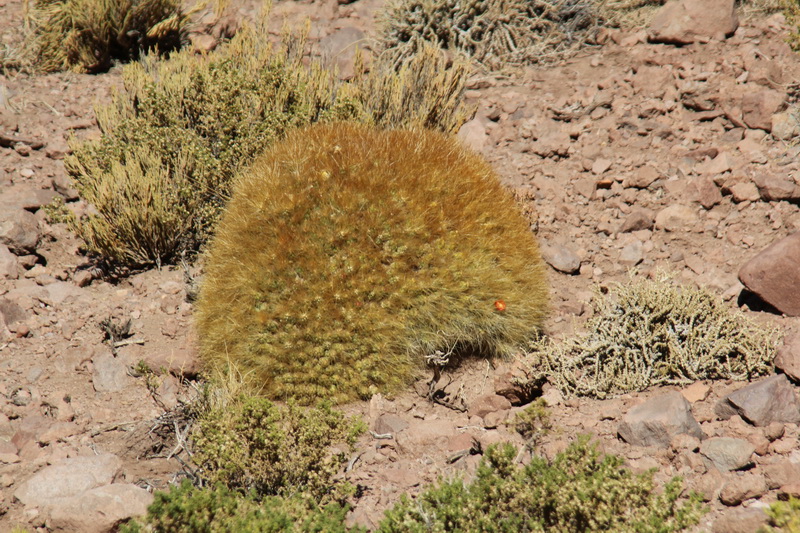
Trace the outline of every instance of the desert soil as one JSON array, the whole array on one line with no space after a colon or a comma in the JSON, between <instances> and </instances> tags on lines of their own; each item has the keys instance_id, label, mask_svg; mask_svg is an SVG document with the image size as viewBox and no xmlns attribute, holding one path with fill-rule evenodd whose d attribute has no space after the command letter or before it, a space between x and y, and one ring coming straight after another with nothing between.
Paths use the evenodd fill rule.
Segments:
<instances>
[{"instance_id":1,"label":"desert soil","mask_svg":"<svg viewBox=\"0 0 800 533\"><path fill-rule=\"evenodd\" d=\"M484 154L505 184L519 193L542 242L565 273L549 267L552 301L546 331L557 338L582 328L591 313L592 288L627 281L631 267L642 277L665 267L683 283L705 287L724 298L731 309L788 334L798 329L798 319L754 309L740 303L739 268L766 246L800 229L800 210L796 202L763 200L751 180L756 175L798 176L798 148L762 130L745 126L726 105L750 91L772 90L791 102L800 59L785 43L788 30L781 15L745 19L732 37L682 46L648 43L645 33L608 29L604 42L551 65L529 67L501 75L476 74L465 96L478 112L460 133L465 143ZM21 144L0 147L0 210L25 209L37 218L40 235L35 251L15 254L16 278L8 266L0 281L0 531L16 525L42 531L53 525L46 505L24 505L15 495L22 484L43 468L67 458L109 453L122 460L114 481L159 491L178 478L186 455L176 444L172 413L196 393L198 370L190 304L182 269L170 267L138 273L118 280L104 279L64 224L48 224L41 207L60 194L76 212L87 208L73 190L63 164L67 138L99 136L93 109L121 85L120 66L102 75L6 73L0 76L0 133L45 143L39 149ZM745 383L707 382L685 387L664 387L603 400L561 397L554 389L546 391L555 430L541 439L537 451L551 457L579 434L591 434L605 451L621 454L636 472L656 467L660 484L678 474L709 496L711 509L697 530L746 531L764 521L761 510L786 492L791 480L774 480L800 463L798 425L788 423L768 434L736 417L721 421L713 409L720 398ZM465 413L432 403L420 394L427 375L414 390L347 406L346 410L395 433L393 440L366 435L359 441L351 479L365 488L350 517L355 522L373 526L403 492L415 493L442 475L473 472L481 454L454 454L508 439L522 446L523 440L501 422L522 407L486 407L494 416L475 415L513 364L472 361L449 375L447 392L461 395L470 409ZM674 390L683 390L705 435L741 438L755 444L754 465L748 471L720 472L697 458L691 446L643 447L624 443L616 433L623 416L635 405ZM348 5L322 0L275 3L276 18L312 19L312 41L330 45L373 33L380 0L360 0ZM0 0L0 31L6 45L18 43L22 22L22 0ZM132 322L127 343L112 350L101 321ZM140 361L170 371L149 380L131 370ZM721 489L743 483L741 504L721 503ZM242 3L233 17L251 17L256 3ZM340 59L346 71L347 52Z\"/></svg>"}]
</instances>

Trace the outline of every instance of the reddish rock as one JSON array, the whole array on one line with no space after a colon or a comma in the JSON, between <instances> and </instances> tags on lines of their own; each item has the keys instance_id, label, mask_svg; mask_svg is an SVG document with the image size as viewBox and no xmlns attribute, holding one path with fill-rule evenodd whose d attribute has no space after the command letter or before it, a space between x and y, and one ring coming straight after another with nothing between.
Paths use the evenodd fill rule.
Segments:
<instances>
[{"instance_id":1,"label":"reddish rock","mask_svg":"<svg viewBox=\"0 0 800 533\"><path fill-rule=\"evenodd\" d=\"M690 230L693 225L697 222L698 217L694 210L686 205L674 204L663 209L656 214L655 221L655 228L671 232Z\"/></svg>"},{"instance_id":2,"label":"reddish rock","mask_svg":"<svg viewBox=\"0 0 800 533\"><path fill-rule=\"evenodd\" d=\"M782 346L778 348L774 363L775 367L780 370L796 383L800 382L800 332L785 338Z\"/></svg>"},{"instance_id":3,"label":"reddish rock","mask_svg":"<svg viewBox=\"0 0 800 533\"><path fill-rule=\"evenodd\" d=\"M715 521L712 527L712 533L751 533L758 530L766 524L768 517L763 510L755 508L748 508L740 509L736 508L728 511Z\"/></svg>"},{"instance_id":4,"label":"reddish rock","mask_svg":"<svg viewBox=\"0 0 800 533\"><path fill-rule=\"evenodd\" d=\"M0 280L5 279L17 279L19 276L21 268L15 255L10 251L8 247L3 244L0 244Z\"/></svg>"},{"instance_id":5,"label":"reddish rock","mask_svg":"<svg viewBox=\"0 0 800 533\"><path fill-rule=\"evenodd\" d=\"M398 415L388 413L384 413L377 418L373 427L375 433L382 434L391 434L393 435L409 427L409 423Z\"/></svg>"},{"instance_id":6,"label":"reddish rock","mask_svg":"<svg viewBox=\"0 0 800 533\"><path fill-rule=\"evenodd\" d=\"M782 110L785 104L785 93L769 89L760 91L743 96L742 101L742 118L746 125L751 128L764 130L768 132L772 130L772 118L774 114Z\"/></svg>"},{"instance_id":7,"label":"reddish rock","mask_svg":"<svg viewBox=\"0 0 800 533\"><path fill-rule=\"evenodd\" d=\"M712 38L719 39L732 35L738 27L738 19L736 13L734 0L707 0L700 2L693 0L671 0L660 9L652 21L648 29L648 37L651 42L677 44L690 44L700 39Z\"/></svg>"},{"instance_id":8,"label":"reddish rock","mask_svg":"<svg viewBox=\"0 0 800 533\"><path fill-rule=\"evenodd\" d=\"M800 477L800 464L793 462L788 459L783 459L770 464L765 465L760 469L763 473L769 489L773 490L785 485L797 482Z\"/></svg>"},{"instance_id":9,"label":"reddish rock","mask_svg":"<svg viewBox=\"0 0 800 533\"><path fill-rule=\"evenodd\" d=\"M27 480L20 484L13 496L27 506L40 506L51 503L54 498L66 498L78 495L93 488L111 483L121 468L122 462L117 456L109 454L102 454L97 456L79 457L66 459L43 469Z\"/></svg>"},{"instance_id":10,"label":"reddish rock","mask_svg":"<svg viewBox=\"0 0 800 533\"><path fill-rule=\"evenodd\" d=\"M635 208L628 215L623 222L619 230L620 233L632 232L647 229L652 229L654 224L654 215L652 211L642 208Z\"/></svg>"},{"instance_id":11,"label":"reddish rock","mask_svg":"<svg viewBox=\"0 0 800 533\"><path fill-rule=\"evenodd\" d=\"M739 203L746 201L750 201L751 202L759 200L761 196L759 190L753 182L740 182L731 186L729 190L734 202Z\"/></svg>"},{"instance_id":12,"label":"reddish rock","mask_svg":"<svg viewBox=\"0 0 800 533\"><path fill-rule=\"evenodd\" d=\"M772 174L759 174L752 179L758 190L761 198L767 201L779 201L783 200L790 201L795 201L800 200L800 187L792 179L787 176L780 176Z\"/></svg>"},{"instance_id":13,"label":"reddish rock","mask_svg":"<svg viewBox=\"0 0 800 533\"><path fill-rule=\"evenodd\" d=\"M493 394L478 397L470 404L468 412L469 416L473 416L484 417L490 413L507 410L511 408L511 402L506 398L502 396Z\"/></svg>"},{"instance_id":14,"label":"reddish rock","mask_svg":"<svg viewBox=\"0 0 800 533\"><path fill-rule=\"evenodd\" d=\"M746 288L780 311L790 316L800 316L800 232L797 232L772 244L760 252L741 267L738 274L740 280Z\"/></svg>"},{"instance_id":15,"label":"reddish rock","mask_svg":"<svg viewBox=\"0 0 800 533\"><path fill-rule=\"evenodd\" d=\"M699 177L692 182L690 186L691 188L692 199L698 202L706 209L710 209L721 202L723 197L718 187L711 178L705 177Z\"/></svg>"}]
</instances>

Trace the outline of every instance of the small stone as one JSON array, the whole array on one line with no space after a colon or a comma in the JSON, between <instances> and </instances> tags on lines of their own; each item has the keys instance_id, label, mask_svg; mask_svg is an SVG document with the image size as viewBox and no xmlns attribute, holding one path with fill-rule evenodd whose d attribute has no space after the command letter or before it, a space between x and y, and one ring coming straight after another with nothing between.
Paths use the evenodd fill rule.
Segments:
<instances>
[{"instance_id":1,"label":"small stone","mask_svg":"<svg viewBox=\"0 0 800 533\"><path fill-rule=\"evenodd\" d=\"M38 221L33 214L23 209L14 209L6 211L4 209L0 214L0 244L4 244L13 252L18 255L23 255L29 253L34 252L38 244L40 237L40 233Z\"/></svg>"},{"instance_id":2,"label":"small stone","mask_svg":"<svg viewBox=\"0 0 800 533\"><path fill-rule=\"evenodd\" d=\"M707 210L720 203L723 199L722 193L712 179L707 177L699 177L694 180L691 185L694 200L698 202Z\"/></svg>"},{"instance_id":3,"label":"small stone","mask_svg":"<svg viewBox=\"0 0 800 533\"><path fill-rule=\"evenodd\" d=\"M611 166L611 161L607 159L600 158L594 161L592 165L591 170L593 174L598 175L602 174L609 170Z\"/></svg>"},{"instance_id":4,"label":"small stone","mask_svg":"<svg viewBox=\"0 0 800 533\"><path fill-rule=\"evenodd\" d=\"M769 518L763 510L756 508L730 509L714 522L711 533L750 533L761 530Z\"/></svg>"},{"instance_id":5,"label":"small stone","mask_svg":"<svg viewBox=\"0 0 800 533\"><path fill-rule=\"evenodd\" d=\"M90 489L111 483L121 468L122 462L117 456L109 454L103 454L94 456L69 458L45 468L35 474L21 484L14 493L15 498L27 506L39 507L51 503L53 499L76 496Z\"/></svg>"},{"instance_id":6,"label":"small stone","mask_svg":"<svg viewBox=\"0 0 800 533\"><path fill-rule=\"evenodd\" d=\"M552 245L547 245L543 244L541 247L541 254L544 261L557 271L568 274L575 274L579 272L581 262L579 256L567 247L558 244Z\"/></svg>"},{"instance_id":7,"label":"small stone","mask_svg":"<svg viewBox=\"0 0 800 533\"><path fill-rule=\"evenodd\" d=\"M746 201L752 202L757 201L762 197L756 185L751 182L741 182L733 185L729 189L734 202L739 203Z\"/></svg>"},{"instance_id":8,"label":"small stone","mask_svg":"<svg viewBox=\"0 0 800 533\"><path fill-rule=\"evenodd\" d=\"M617 430L620 437L630 444L640 446L651 446L668 447L673 437L679 434L688 434L700 439L705 437L699 425L692 415L690 405L679 392L670 392L653 398L643 404L633 408L625 414Z\"/></svg>"},{"instance_id":9,"label":"small stone","mask_svg":"<svg viewBox=\"0 0 800 533\"><path fill-rule=\"evenodd\" d=\"M788 111L773 114L771 118L771 134L775 139L787 141L800 136L800 124L794 112Z\"/></svg>"},{"instance_id":10,"label":"small stone","mask_svg":"<svg viewBox=\"0 0 800 533\"><path fill-rule=\"evenodd\" d=\"M408 428L410 424L400 416L390 413L383 413L376 420L373 427L375 433L382 434L390 434L394 435Z\"/></svg>"},{"instance_id":11,"label":"small stone","mask_svg":"<svg viewBox=\"0 0 800 533\"><path fill-rule=\"evenodd\" d=\"M655 228L663 230L668 232L685 231L689 230L698 221L698 217L693 209L685 205L675 204L663 209L656 214L655 221Z\"/></svg>"},{"instance_id":12,"label":"small stone","mask_svg":"<svg viewBox=\"0 0 800 533\"><path fill-rule=\"evenodd\" d=\"M649 165L645 165L633 171L632 174L623 179L622 184L624 188L629 188L646 189L661 176L657 169Z\"/></svg>"},{"instance_id":13,"label":"small stone","mask_svg":"<svg viewBox=\"0 0 800 533\"><path fill-rule=\"evenodd\" d=\"M477 397L470 405L468 411L468 416L477 416L482 418L489 414L510 409L512 406L510 401L505 397L493 394Z\"/></svg>"},{"instance_id":14,"label":"small stone","mask_svg":"<svg viewBox=\"0 0 800 533\"><path fill-rule=\"evenodd\" d=\"M640 240L635 240L624 247L620 252L619 261L623 266L631 267L639 264L643 259L643 244Z\"/></svg>"},{"instance_id":15,"label":"small stone","mask_svg":"<svg viewBox=\"0 0 800 533\"><path fill-rule=\"evenodd\" d=\"M773 362L776 368L784 373L795 383L800 383L800 333L795 333L794 335L785 337L782 346L779 347Z\"/></svg>"},{"instance_id":16,"label":"small stone","mask_svg":"<svg viewBox=\"0 0 800 533\"><path fill-rule=\"evenodd\" d=\"M652 229L654 224L654 216L651 210L639 208L635 208L625 219L619 230L620 233L624 233Z\"/></svg>"},{"instance_id":17,"label":"small stone","mask_svg":"<svg viewBox=\"0 0 800 533\"><path fill-rule=\"evenodd\" d=\"M783 437L785 432L785 424L780 422L773 422L764 427L764 436L770 441L774 441Z\"/></svg>"},{"instance_id":18,"label":"small stone","mask_svg":"<svg viewBox=\"0 0 800 533\"><path fill-rule=\"evenodd\" d=\"M751 128L764 130L768 132L772 131L772 118L774 114L782 110L785 104L785 92L769 89L764 90L742 96L742 120L747 126Z\"/></svg>"},{"instance_id":19,"label":"small stone","mask_svg":"<svg viewBox=\"0 0 800 533\"><path fill-rule=\"evenodd\" d=\"M479 118L474 118L463 125L458 132L458 136L462 143L469 148L478 152L482 151L486 145L488 138L485 126Z\"/></svg>"},{"instance_id":20,"label":"small stone","mask_svg":"<svg viewBox=\"0 0 800 533\"><path fill-rule=\"evenodd\" d=\"M117 392L122 390L129 385L133 383L133 379L128 373L127 366L117 359L110 353L106 351L101 351L92 358L92 361L94 369L92 379L94 389L98 392Z\"/></svg>"},{"instance_id":21,"label":"small stone","mask_svg":"<svg viewBox=\"0 0 800 533\"><path fill-rule=\"evenodd\" d=\"M755 450L754 446L747 441L740 439L724 437L710 438L706 440L701 444L699 453L708 460L708 464L712 465L722 472L742 469L752 464L752 456Z\"/></svg>"},{"instance_id":22,"label":"small stone","mask_svg":"<svg viewBox=\"0 0 800 533\"><path fill-rule=\"evenodd\" d=\"M701 3L694 0L672 0L659 9L649 26L647 32L648 38L651 42L683 45L710 38L721 40L735 32L738 27L738 19L736 13L734 0L705 0Z\"/></svg>"},{"instance_id":23,"label":"small stone","mask_svg":"<svg viewBox=\"0 0 800 533\"><path fill-rule=\"evenodd\" d=\"M702 382L697 381L681 390L681 394L691 403L694 403L705 400L709 395L711 388Z\"/></svg>"},{"instance_id":24,"label":"small stone","mask_svg":"<svg viewBox=\"0 0 800 533\"><path fill-rule=\"evenodd\" d=\"M148 507L153 499L153 495L144 489L132 484L111 484L85 491L79 495L73 497L56 500L46 507L45 513L48 517L48 527L54 531L80 531L84 533L103 533L114 530L118 524L132 517L145 515Z\"/></svg>"}]
</instances>

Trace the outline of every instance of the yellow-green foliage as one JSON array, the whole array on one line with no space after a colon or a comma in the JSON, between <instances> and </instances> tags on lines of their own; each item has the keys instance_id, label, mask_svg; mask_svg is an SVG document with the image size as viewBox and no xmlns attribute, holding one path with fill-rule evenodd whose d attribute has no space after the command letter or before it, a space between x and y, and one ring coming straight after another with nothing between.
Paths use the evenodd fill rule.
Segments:
<instances>
[{"instance_id":1,"label":"yellow-green foliage","mask_svg":"<svg viewBox=\"0 0 800 533\"><path fill-rule=\"evenodd\" d=\"M728 310L720 299L702 289L674 285L667 274L660 274L656 280L632 279L626 284L615 284L611 293L598 292L593 301L594 315L586 325L586 333L569 338L558 344L548 339L537 340L530 356L536 380L545 375L549 381L567 393L601 397L661 384L684 384L703 379L726 379L745 380L770 372L776 340L774 331L758 327L740 314Z\"/></svg>"},{"instance_id":2,"label":"yellow-green foliage","mask_svg":"<svg viewBox=\"0 0 800 533\"><path fill-rule=\"evenodd\" d=\"M354 418L348 418L325 403L315 408L301 408L291 403L285 407L276 405L263 398L240 396L218 407L206 410L200 414L192 436L193 448L193 461L200 469L200 475L209 486L220 485L243 494L251 493L260 498L275 495L305 494L318 502L343 501L352 489L346 482L334 478L341 468L347 449L332 452L331 447L337 444L353 445L358 435L364 430L363 423Z\"/></svg>"},{"instance_id":3,"label":"yellow-green foliage","mask_svg":"<svg viewBox=\"0 0 800 533\"><path fill-rule=\"evenodd\" d=\"M592 38L599 21L593 1L584 0L390 0L383 15L381 39L385 54L398 64L417 53L424 43L434 43L444 48L462 52L491 69L500 69L506 66L533 63L558 56L565 51Z\"/></svg>"},{"instance_id":4,"label":"yellow-green foliage","mask_svg":"<svg viewBox=\"0 0 800 533\"><path fill-rule=\"evenodd\" d=\"M137 57L141 51L153 48L166 52L179 47L184 29L188 21L188 14L181 10L181 0L26 0L26 11L27 21L32 27L32 42L36 52L35 67L45 71L73 70L77 72L92 73L109 69L112 59L129 59Z\"/></svg>"},{"instance_id":5,"label":"yellow-green foliage","mask_svg":"<svg viewBox=\"0 0 800 533\"><path fill-rule=\"evenodd\" d=\"M235 191L207 254L206 273L195 310L203 360L211 367L229 365L263 383L263 393L274 398L296 398L304 403L322 397L340 402L395 388L409 381L431 356L447 359L450 354L508 355L535 335L545 315L546 291L544 271L535 240L510 197L482 158L461 148L456 140L430 130L389 131L353 124L316 125L287 135L237 180Z\"/></svg>"},{"instance_id":6,"label":"yellow-green foliage","mask_svg":"<svg viewBox=\"0 0 800 533\"><path fill-rule=\"evenodd\" d=\"M509 424L524 438L530 441L534 442L540 437L548 433L552 426L550 419L550 415L547 409L546 402L540 398L528 405L521 411L517 412L512 422Z\"/></svg>"},{"instance_id":7,"label":"yellow-green foliage","mask_svg":"<svg viewBox=\"0 0 800 533\"><path fill-rule=\"evenodd\" d=\"M289 129L314 122L349 119L391 127L418 124L447 131L457 130L470 116L460 100L467 72L461 63L445 70L443 56L431 47L399 72L376 68L351 83L339 84L334 73L315 65L303 65L304 36L286 36L284 48L274 49L268 39L265 20L257 26L245 26L232 41L204 57L183 50L165 60L150 56L123 69L124 90L113 97L113 102L96 110L102 137L97 141L71 143L75 154L65 162L82 195L97 211L72 226L93 252L124 266L158 265L175 260L182 252L195 250L206 241L228 196L231 178Z\"/></svg>"},{"instance_id":8,"label":"yellow-green foliage","mask_svg":"<svg viewBox=\"0 0 800 533\"><path fill-rule=\"evenodd\" d=\"M759 533L800 533L800 499L790 497L788 501L779 501L772 504L766 511L769 517L768 525L760 530Z\"/></svg>"},{"instance_id":9,"label":"yellow-green foliage","mask_svg":"<svg viewBox=\"0 0 800 533\"><path fill-rule=\"evenodd\" d=\"M575 532L666 533L684 530L696 523L703 512L699 497L693 494L688 500L678 501L683 485L678 477L665 484L663 492L657 491L652 472L636 475L622 467L623 458L602 454L584 437L550 462L535 456L530 463L522 467L515 464L516 450L509 444L489 448L478 469L476 479L467 486L462 480L442 481L427 489L413 501L405 496L394 508L389 510L376 531L383 533L420 533L469 532L498 533L571 533Z\"/></svg>"},{"instance_id":10,"label":"yellow-green foliage","mask_svg":"<svg viewBox=\"0 0 800 533\"><path fill-rule=\"evenodd\" d=\"M194 488L186 479L182 484L167 491L154 493L154 502L149 506L147 516L140 521L134 520L121 526L120 533L349 533L364 533L364 529L357 526L349 527L344 524L348 507L333 502L323 506L302 495L274 496L259 499L251 495L244 495L221 486L210 488Z\"/></svg>"}]
</instances>

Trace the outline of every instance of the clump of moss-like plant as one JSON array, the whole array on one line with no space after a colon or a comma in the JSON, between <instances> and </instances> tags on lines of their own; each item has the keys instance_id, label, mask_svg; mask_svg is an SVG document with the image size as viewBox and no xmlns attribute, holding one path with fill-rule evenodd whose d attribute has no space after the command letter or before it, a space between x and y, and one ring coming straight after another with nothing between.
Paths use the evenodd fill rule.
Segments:
<instances>
[{"instance_id":1,"label":"clump of moss-like plant","mask_svg":"<svg viewBox=\"0 0 800 533\"><path fill-rule=\"evenodd\" d=\"M758 531L761 533L800 533L800 499L793 497L789 497L788 501L779 501L772 504L766 511L769 518L768 525Z\"/></svg>"},{"instance_id":2,"label":"clump of moss-like plant","mask_svg":"<svg viewBox=\"0 0 800 533\"><path fill-rule=\"evenodd\" d=\"M128 60L137 58L141 52L154 49L162 53L171 51L180 47L192 10L182 10L182 2L178 0L33 0L26 3L26 22L31 28L31 45L34 50L33 64L37 68L47 72L67 70L83 73L94 73L108 70L113 59Z\"/></svg>"},{"instance_id":3,"label":"clump of moss-like plant","mask_svg":"<svg viewBox=\"0 0 800 533\"><path fill-rule=\"evenodd\" d=\"M547 337L534 342L530 358L534 381L544 377L564 392L570 394L602 397L662 384L685 384L704 379L723 379L746 380L770 372L777 337L772 329L759 327L740 314L729 310L720 299L703 289L677 285L664 273L659 273L655 279L633 279L625 284L616 284L606 291L598 291L593 299L594 315L586 325L586 332L557 343Z\"/></svg>"},{"instance_id":4,"label":"clump of moss-like plant","mask_svg":"<svg viewBox=\"0 0 800 533\"><path fill-rule=\"evenodd\" d=\"M94 209L85 217L70 224L90 250L113 265L139 267L175 262L184 252L194 253L206 242L229 195L233 176L252 162L256 156L291 129L312 123L348 119L387 127L420 126L447 131L457 130L470 116L459 98L465 88L466 68L462 62L445 69L445 57L432 46L399 71L382 69L377 65L367 74L360 72L356 80L341 83L334 73L314 64L304 65L305 33L285 36L283 46L276 48L269 42L265 16L256 26L245 25L232 41L203 56L184 49L166 60L151 55L123 69L124 89L113 97L112 103L96 109L101 139L70 142L75 154L64 161L81 195Z\"/></svg>"},{"instance_id":5,"label":"clump of moss-like plant","mask_svg":"<svg viewBox=\"0 0 800 533\"><path fill-rule=\"evenodd\" d=\"M537 333L545 316L547 293L544 270L536 242L510 196L482 158L462 148L456 139L429 130L385 130L353 124L314 125L291 133L241 175L206 257L205 276L195 310L203 361L210 367L232 367L263 385L262 392L272 398L294 398L306 404L319 398L342 402L397 388L412 379L428 360L444 364L451 356L472 353L485 357L510 355Z\"/></svg>"},{"instance_id":6,"label":"clump of moss-like plant","mask_svg":"<svg viewBox=\"0 0 800 533\"><path fill-rule=\"evenodd\" d=\"M683 488L680 479L674 477L659 494L651 472L635 476L622 466L622 458L600 454L587 438L582 438L550 462L535 456L528 465L520 467L513 463L518 451L509 444L489 448L478 469L476 480L466 485L462 480L440 481L413 500L404 496L400 503L387 512L377 531L383 533L413 533L455 531L480 531L490 533L547 532L669 532L685 530L697 522L702 513L700 498L694 494L687 500L678 499Z\"/></svg>"}]
</instances>

